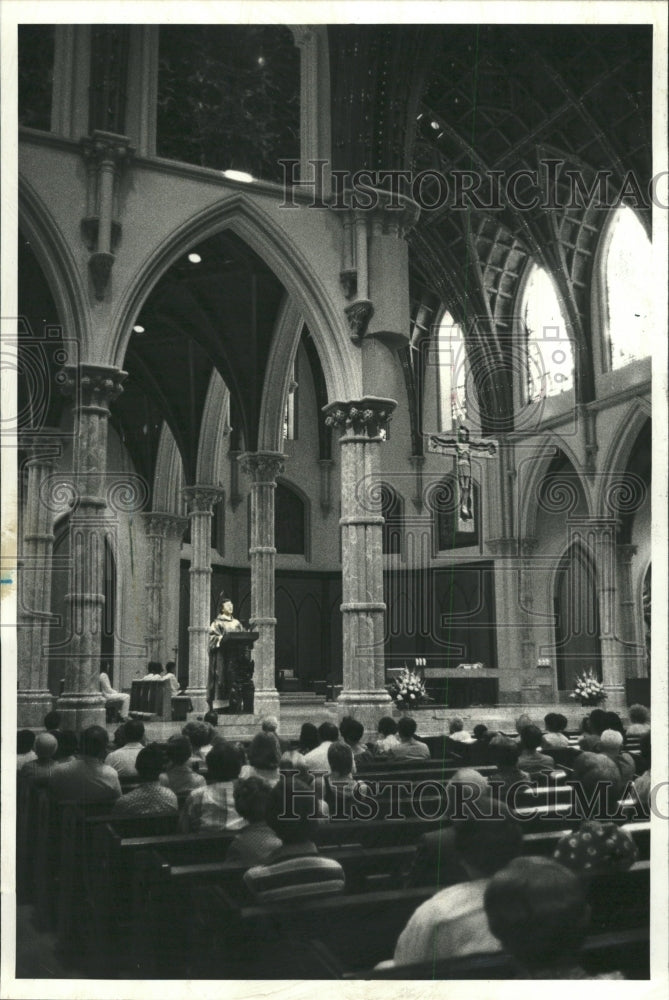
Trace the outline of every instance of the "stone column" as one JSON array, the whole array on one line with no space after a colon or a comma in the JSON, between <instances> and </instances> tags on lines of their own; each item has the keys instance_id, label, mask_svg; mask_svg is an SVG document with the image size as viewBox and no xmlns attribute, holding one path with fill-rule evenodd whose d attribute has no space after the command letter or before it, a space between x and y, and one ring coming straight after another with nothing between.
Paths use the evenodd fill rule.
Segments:
<instances>
[{"instance_id":1,"label":"stone column","mask_svg":"<svg viewBox=\"0 0 669 1000\"><path fill-rule=\"evenodd\" d=\"M578 536L593 554L596 574L596 584L600 624L600 642L603 684L607 694L606 707L617 712L626 707L625 662L622 646L617 636L616 579L616 534L619 523L615 518L569 518L570 544Z\"/></svg>"},{"instance_id":2,"label":"stone column","mask_svg":"<svg viewBox=\"0 0 669 1000\"><path fill-rule=\"evenodd\" d=\"M618 602L618 633L623 646L625 661L625 676L638 678L647 676L645 666L645 647L641 637L640 620L640 610L635 599L632 574L632 561L637 552L637 546L633 544L617 544L616 549L617 556Z\"/></svg>"},{"instance_id":3,"label":"stone column","mask_svg":"<svg viewBox=\"0 0 669 1000\"><path fill-rule=\"evenodd\" d=\"M41 494L41 485L53 470L54 461L59 451L59 443L53 436L49 439L40 438L36 433L27 444L29 457L24 467L27 473L24 505L18 620L18 674L17 723L20 728L41 727L44 715L53 708L53 697L48 688L48 658L45 653L49 637L49 622L51 602L51 572L54 537L53 530L53 512Z\"/></svg>"},{"instance_id":4,"label":"stone column","mask_svg":"<svg viewBox=\"0 0 669 1000\"><path fill-rule=\"evenodd\" d=\"M187 693L190 697L195 714L202 714L207 711L206 695L209 664L208 633L211 617L211 561L210 557L211 539L211 519L213 515L213 505L223 498L223 489L209 485L196 485L184 488L183 493L189 508L191 547L190 586L189 647L189 680Z\"/></svg>"},{"instance_id":5,"label":"stone column","mask_svg":"<svg viewBox=\"0 0 669 1000\"><path fill-rule=\"evenodd\" d=\"M275 452L244 453L240 458L240 464L251 480L250 527L251 599L251 628L260 633L253 650L255 665L255 692L254 710L257 715L278 714L279 698L275 683L275 586L274 577L276 552L275 543L275 499L276 477L283 469L286 456Z\"/></svg>"},{"instance_id":6,"label":"stone column","mask_svg":"<svg viewBox=\"0 0 669 1000\"><path fill-rule=\"evenodd\" d=\"M324 409L326 422L340 433L341 457L341 493L342 515L340 519L342 543L343 689L338 701L340 715L353 714L367 727L375 726L381 716L388 714L392 703L385 686L385 666L384 647L386 606L384 602L382 537L383 517L381 513L380 468L380 446L385 437L385 427L396 405L394 400L369 396L360 400L330 403Z\"/></svg>"},{"instance_id":7,"label":"stone column","mask_svg":"<svg viewBox=\"0 0 669 1000\"><path fill-rule=\"evenodd\" d=\"M147 648L147 659L164 663L171 658L166 641L166 621L164 591L167 572L166 563L166 548L171 537L178 537L183 534L188 520L173 514L155 511L144 513L149 551L145 589L147 597L146 606L146 619L147 627L145 637Z\"/></svg>"},{"instance_id":8,"label":"stone column","mask_svg":"<svg viewBox=\"0 0 669 1000\"><path fill-rule=\"evenodd\" d=\"M99 690L99 679L104 588L104 544L109 525L107 514L107 440L109 405L120 393L127 373L111 367L83 364L76 368L66 368L63 389L73 394L76 435L73 461L74 503L70 519L71 557L72 562L71 591L65 596L69 607L70 636L66 651L65 688L56 705L62 716L62 728L79 730L93 724L105 724L105 702Z\"/></svg>"}]
</instances>

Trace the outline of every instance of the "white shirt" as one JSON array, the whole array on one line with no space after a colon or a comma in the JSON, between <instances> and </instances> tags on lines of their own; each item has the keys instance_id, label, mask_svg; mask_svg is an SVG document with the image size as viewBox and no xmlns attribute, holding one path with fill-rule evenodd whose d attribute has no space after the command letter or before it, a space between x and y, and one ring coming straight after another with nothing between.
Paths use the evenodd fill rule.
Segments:
<instances>
[{"instance_id":1,"label":"white shirt","mask_svg":"<svg viewBox=\"0 0 669 1000\"><path fill-rule=\"evenodd\" d=\"M328 748L332 745L332 741L325 741L305 755L305 762L308 770L314 773L319 772L329 772L330 768L328 757Z\"/></svg>"},{"instance_id":2,"label":"white shirt","mask_svg":"<svg viewBox=\"0 0 669 1000\"><path fill-rule=\"evenodd\" d=\"M143 746L140 742L131 742L118 749L111 752L106 758L105 763L115 769L120 777L129 778L137 778L138 776L135 766L136 759Z\"/></svg>"}]
</instances>

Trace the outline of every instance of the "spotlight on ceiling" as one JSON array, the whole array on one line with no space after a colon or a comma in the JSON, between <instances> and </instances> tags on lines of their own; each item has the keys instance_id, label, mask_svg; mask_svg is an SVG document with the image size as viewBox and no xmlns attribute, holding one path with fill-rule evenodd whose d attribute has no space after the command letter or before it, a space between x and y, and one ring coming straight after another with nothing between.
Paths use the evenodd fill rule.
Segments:
<instances>
[{"instance_id":1,"label":"spotlight on ceiling","mask_svg":"<svg viewBox=\"0 0 669 1000\"><path fill-rule=\"evenodd\" d=\"M188 254L188 261L193 264L199 264L202 260L201 256L197 253L193 252Z\"/></svg>"},{"instance_id":2,"label":"spotlight on ceiling","mask_svg":"<svg viewBox=\"0 0 669 1000\"><path fill-rule=\"evenodd\" d=\"M140 324L136 324L133 328L133 332L138 334L142 334L145 332L145 328L141 325Z\"/></svg>"},{"instance_id":3,"label":"spotlight on ceiling","mask_svg":"<svg viewBox=\"0 0 669 1000\"><path fill-rule=\"evenodd\" d=\"M228 179L246 183L250 183L254 181L253 175L245 172L230 169L223 171L223 176Z\"/></svg>"}]
</instances>

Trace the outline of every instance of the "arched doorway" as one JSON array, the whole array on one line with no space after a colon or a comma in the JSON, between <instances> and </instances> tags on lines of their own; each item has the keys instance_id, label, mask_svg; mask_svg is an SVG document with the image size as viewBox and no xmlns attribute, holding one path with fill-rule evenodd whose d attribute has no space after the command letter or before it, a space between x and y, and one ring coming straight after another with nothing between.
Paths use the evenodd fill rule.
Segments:
<instances>
[{"instance_id":1,"label":"arched doorway","mask_svg":"<svg viewBox=\"0 0 669 1000\"><path fill-rule=\"evenodd\" d=\"M559 565L555 580L554 597L555 631L555 647L557 655L558 690L567 692L573 690L576 676L589 669L601 680L601 657L599 612L594 569L587 553L580 545L574 544L565 553Z\"/></svg>"}]
</instances>

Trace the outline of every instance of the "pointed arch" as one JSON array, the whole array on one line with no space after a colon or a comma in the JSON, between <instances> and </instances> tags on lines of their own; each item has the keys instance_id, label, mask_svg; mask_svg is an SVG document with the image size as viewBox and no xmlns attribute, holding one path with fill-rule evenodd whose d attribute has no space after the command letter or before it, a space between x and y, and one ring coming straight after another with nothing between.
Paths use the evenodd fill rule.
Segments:
<instances>
[{"instance_id":1,"label":"pointed arch","mask_svg":"<svg viewBox=\"0 0 669 1000\"><path fill-rule=\"evenodd\" d=\"M558 687L562 691L573 690L576 676L590 669L601 679L601 650L599 608L596 582L598 570L591 549L581 539L566 545L557 562L551 581L551 593L553 604Z\"/></svg>"},{"instance_id":2,"label":"pointed arch","mask_svg":"<svg viewBox=\"0 0 669 1000\"><path fill-rule=\"evenodd\" d=\"M540 446L537 453L525 459L519 466L529 467L529 474L523 479L522 475L518 477L518 502L519 508L517 521L519 538L531 538L535 536L537 516L539 509L537 502L537 493L553 462L560 453L568 460L574 471L588 510L588 516L592 516L593 505L590 487L586 480L579 472L579 460L569 445L557 435L551 434Z\"/></svg>"},{"instance_id":3,"label":"pointed arch","mask_svg":"<svg viewBox=\"0 0 669 1000\"><path fill-rule=\"evenodd\" d=\"M211 375L202 418L196 468L196 482L217 484L220 480L226 446L230 432L229 412L230 400L230 393L218 370L214 368Z\"/></svg>"},{"instance_id":4,"label":"pointed arch","mask_svg":"<svg viewBox=\"0 0 669 1000\"><path fill-rule=\"evenodd\" d=\"M646 423L650 421L651 413L650 403L642 399L635 399L623 413L620 418L602 466L603 473L598 479L598 488L595 505L598 516L611 516L611 511L607 499L611 494L612 487L625 473L634 447Z\"/></svg>"},{"instance_id":5,"label":"pointed arch","mask_svg":"<svg viewBox=\"0 0 669 1000\"><path fill-rule=\"evenodd\" d=\"M258 450L281 452L283 444L283 421L289 387L300 339L304 325L304 319L295 301L290 296L285 295L273 333L262 393L258 435Z\"/></svg>"},{"instance_id":6,"label":"pointed arch","mask_svg":"<svg viewBox=\"0 0 669 1000\"><path fill-rule=\"evenodd\" d=\"M19 178L18 191L19 226L30 240L32 249L43 272L55 301L66 339L77 339L80 345L80 356L73 363L92 360L91 353L90 313L87 293L71 250L47 206L34 189L24 178Z\"/></svg>"},{"instance_id":7,"label":"pointed arch","mask_svg":"<svg viewBox=\"0 0 669 1000\"><path fill-rule=\"evenodd\" d=\"M110 356L114 364L122 364L135 321L144 302L159 279L190 247L224 230L230 230L249 245L271 268L305 317L318 348L325 376L329 401L353 398L362 393L361 369L351 341L342 310L336 308L324 286L301 251L286 232L245 194L236 192L203 210L174 230L161 243L159 249L145 262L117 305L111 324L113 339L110 345Z\"/></svg>"},{"instance_id":8,"label":"pointed arch","mask_svg":"<svg viewBox=\"0 0 669 1000\"><path fill-rule=\"evenodd\" d=\"M183 463L176 441L167 423L163 421L157 452L155 468L153 491L153 510L166 512L181 516L185 514L186 506L182 498L181 492L185 482Z\"/></svg>"}]
</instances>

